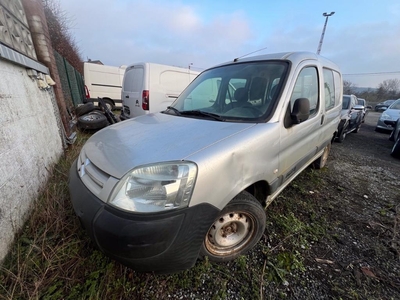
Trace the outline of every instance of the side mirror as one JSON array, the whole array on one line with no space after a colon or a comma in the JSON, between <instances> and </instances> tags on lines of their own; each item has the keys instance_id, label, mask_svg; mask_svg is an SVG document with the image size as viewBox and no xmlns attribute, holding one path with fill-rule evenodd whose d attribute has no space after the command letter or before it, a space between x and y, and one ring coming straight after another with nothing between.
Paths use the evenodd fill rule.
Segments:
<instances>
[{"instance_id":1,"label":"side mirror","mask_svg":"<svg viewBox=\"0 0 400 300\"><path fill-rule=\"evenodd\" d=\"M356 105L352 108L355 110L364 110L364 106L362 105Z\"/></svg>"},{"instance_id":2,"label":"side mirror","mask_svg":"<svg viewBox=\"0 0 400 300\"><path fill-rule=\"evenodd\" d=\"M291 114L291 119L293 123L294 124L298 124L308 119L309 118L310 108L310 103L309 99L305 98L299 98L295 100L292 113Z\"/></svg>"}]
</instances>

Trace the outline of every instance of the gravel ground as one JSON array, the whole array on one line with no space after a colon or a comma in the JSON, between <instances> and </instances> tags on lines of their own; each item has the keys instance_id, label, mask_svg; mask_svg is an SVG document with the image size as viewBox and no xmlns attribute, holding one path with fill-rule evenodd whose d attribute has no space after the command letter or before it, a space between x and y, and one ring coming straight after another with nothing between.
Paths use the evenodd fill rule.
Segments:
<instances>
[{"instance_id":1,"label":"gravel ground","mask_svg":"<svg viewBox=\"0 0 400 300\"><path fill-rule=\"evenodd\" d=\"M334 143L327 167L328 171L322 174L323 180L328 183L322 193L326 195L320 199L328 200L321 207L321 213L325 215L330 226L329 235L333 240L326 237L313 246L307 254L307 271L303 273L303 284L296 280L287 294L290 299L400 299L400 160L392 158L389 153L394 143L388 140L389 134L374 132L375 126L380 114L372 111L367 117L359 133L350 133L342 144Z\"/></svg>"},{"instance_id":2,"label":"gravel ground","mask_svg":"<svg viewBox=\"0 0 400 300\"><path fill-rule=\"evenodd\" d=\"M302 220L323 219L328 228L322 237L311 241L306 247L286 243L284 233L280 233L275 221L267 225L266 234L254 250L249 253L244 262L246 266L241 266L240 262L232 262L224 266L231 271L229 276L224 269L219 273L215 266L205 271L202 278L205 288L196 290L190 289L183 289L162 295L167 299L359 299L400 299L400 161L391 157L390 152L393 143L388 140L389 134L374 132L375 126L380 113L371 112L367 117L359 132L348 134L343 143L333 143L327 168L320 171L308 170L291 184L270 207L267 212L267 218L285 211L285 200L302 190L304 202L312 202L313 215L318 210L318 215L313 216L305 209L295 207L294 215ZM267 260L274 260L275 266L286 253L292 254L291 266L296 263L296 254L301 256L302 266L283 270L284 278L272 277L275 267ZM259 294L243 296L243 286L258 285ZM226 278L226 293L218 294L222 278ZM277 250L275 256L265 256L265 248ZM248 276L234 276L242 268L248 269ZM312 176L317 177L318 184L313 190ZM158 295L155 291L151 296Z\"/></svg>"}]
</instances>

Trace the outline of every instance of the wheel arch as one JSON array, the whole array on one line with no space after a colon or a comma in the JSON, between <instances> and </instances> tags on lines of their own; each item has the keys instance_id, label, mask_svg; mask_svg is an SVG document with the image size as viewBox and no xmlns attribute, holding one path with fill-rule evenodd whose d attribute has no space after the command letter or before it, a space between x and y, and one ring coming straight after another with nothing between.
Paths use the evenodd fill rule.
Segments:
<instances>
[{"instance_id":1,"label":"wheel arch","mask_svg":"<svg viewBox=\"0 0 400 300\"><path fill-rule=\"evenodd\" d=\"M249 193L257 199L264 208L266 207L266 202L268 195L272 194L272 189L268 182L264 180L260 180L260 181L254 183L245 188L244 191L248 192ZM238 194L240 194L241 190Z\"/></svg>"}]
</instances>

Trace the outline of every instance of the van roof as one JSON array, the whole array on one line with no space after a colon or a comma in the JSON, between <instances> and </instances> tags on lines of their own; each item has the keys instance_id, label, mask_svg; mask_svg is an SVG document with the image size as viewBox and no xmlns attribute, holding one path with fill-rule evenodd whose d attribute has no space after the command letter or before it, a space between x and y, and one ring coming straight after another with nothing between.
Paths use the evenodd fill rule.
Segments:
<instances>
[{"instance_id":1,"label":"van roof","mask_svg":"<svg viewBox=\"0 0 400 300\"><path fill-rule=\"evenodd\" d=\"M316 60L320 61L323 65L333 69L339 70L339 67L333 62L326 58L311 52L300 51L298 52L287 52L275 53L249 57L237 58L231 61L222 64L216 65L219 66L227 65L231 64L245 62L259 61L270 60L286 60L291 62L296 65L305 60Z\"/></svg>"}]
</instances>

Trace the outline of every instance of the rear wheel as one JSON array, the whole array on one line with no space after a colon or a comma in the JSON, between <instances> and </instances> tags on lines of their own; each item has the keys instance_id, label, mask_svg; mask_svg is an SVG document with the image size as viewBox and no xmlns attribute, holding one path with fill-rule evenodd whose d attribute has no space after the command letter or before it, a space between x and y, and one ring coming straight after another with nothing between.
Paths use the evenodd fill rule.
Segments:
<instances>
[{"instance_id":1,"label":"rear wheel","mask_svg":"<svg viewBox=\"0 0 400 300\"><path fill-rule=\"evenodd\" d=\"M316 169L322 169L326 164L330 151L331 147L331 143L329 143L324 149L324 151L320 157L318 159L313 162L312 166Z\"/></svg>"},{"instance_id":2,"label":"rear wheel","mask_svg":"<svg viewBox=\"0 0 400 300\"><path fill-rule=\"evenodd\" d=\"M344 140L347 134L347 125L345 125L339 134L336 140L337 142L342 143Z\"/></svg>"},{"instance_id":3,"label":"rear wheel","mask_svg":"<svg viewBox=\"0 0 400 300\"><path fill-rule=\"evenodd\" d=\"M264 232L266 221L266 214L260 202L248 192L243 191L227 204L227 205L220 213L208 231L204 239L199 255L203 257L207 256L211 261L220 262L230 261L250 250L260 239Z\"/></svg>"},{"instance_id":4,"label":"rear wheel","mask_svg":"<svg viewBox=\"0 0 400 300\"><path fill-rule=\"evenodd\" d=\"M107 99L103 99L105 103L105 104L110 111L113 111L115 108L114 104L111 100Z\"/></svg>"}]
</instances>

